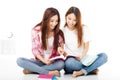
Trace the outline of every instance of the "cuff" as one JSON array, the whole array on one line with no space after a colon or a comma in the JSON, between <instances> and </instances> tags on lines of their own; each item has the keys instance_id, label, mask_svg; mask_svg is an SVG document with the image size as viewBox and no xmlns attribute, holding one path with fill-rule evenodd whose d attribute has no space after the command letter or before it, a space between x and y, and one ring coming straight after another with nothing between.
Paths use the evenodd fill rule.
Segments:
<instances>
[{"instance_id":1,"label":"cuff","mask_svg":"<svg viewBox=\"0 0 120 80\"><path fill-rule=\"evenodd\" d=\"M83 75L87 75L88 74L86 70L85 69L81 69L81 71L85 74Z\"/></svg>"}]
</instances>

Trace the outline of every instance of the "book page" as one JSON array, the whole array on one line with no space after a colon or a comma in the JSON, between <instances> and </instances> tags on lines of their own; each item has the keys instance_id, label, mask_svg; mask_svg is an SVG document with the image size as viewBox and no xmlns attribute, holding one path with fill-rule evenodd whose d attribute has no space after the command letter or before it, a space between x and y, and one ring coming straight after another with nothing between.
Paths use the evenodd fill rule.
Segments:
<instances>
[{"instance_id":1,"label":"book page","mask_svg":"<svg viewBox=\"0 0 120 80\"><path fill-rule=\"evenodd\" d=\"M71 54L67 54L67 57L79 57L79 55Z\"/></svg>"},{"instance_id":2,"label":"book page","mask_svg":"<svg viewBox=\"0 0 120 80\"><path fill-rule=\"evenodd\" d=\"M77 55L69 54L66 56L62 55L51 58L49 59L52 61L60 59L62 60L66 60L66 58L71 57L75 57L75 58L80 56Z\"/></svg>"},{"instance_id":3,"label":"book page","mask_svg":"<svg viewBox=\"0 0 120 80\"><path fill-rule=\"evenodd\" d=\"M52 61L57 60L59 59L64 60L67 58L62 55L59 56L57 56L49 59Z\"/></svg>"}]
</instances>

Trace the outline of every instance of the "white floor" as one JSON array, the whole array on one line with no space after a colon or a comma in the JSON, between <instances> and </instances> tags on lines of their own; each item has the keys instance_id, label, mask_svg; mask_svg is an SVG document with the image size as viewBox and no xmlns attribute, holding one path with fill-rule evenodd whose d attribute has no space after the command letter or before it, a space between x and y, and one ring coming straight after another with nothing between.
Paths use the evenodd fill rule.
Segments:
<instances>
[{"instance_id":1,"label":"white floor","mask_svg":"<svg viewBox=\"0 0 120 80\"><path fill-rule=\"evenodd\" d=\"M39 75L35 74L24 75L22 72L23 69L18 66L17 67L16 60L17 56L13 55L3 55L5 56L1 55L3 56L0 55L0 64L1 62L0 67L0 80L38 80L37 76ZM100 70L98 75L94 75L82 76L76 78L72 78L71 75L66 75L63 77L58 77L57 76L58 80L120 80L119 73L120 70L118 70L113 66L111 65L113 64L109 64L109 61L108 63L98 69Z\"/></svg>"}]
</instances>

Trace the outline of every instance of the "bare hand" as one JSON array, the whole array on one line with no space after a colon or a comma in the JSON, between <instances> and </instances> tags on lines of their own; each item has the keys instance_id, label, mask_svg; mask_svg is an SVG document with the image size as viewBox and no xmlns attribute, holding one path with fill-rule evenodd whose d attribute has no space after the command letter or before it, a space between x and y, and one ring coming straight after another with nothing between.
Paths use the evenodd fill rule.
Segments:
<instances>
[{"instance_id":1,"label":"bare hand","mask_svg":"<svg viewBox=\"0 0 120 80\"><path fill-rule=\"evenodd\" d=\"M80 61L81 59L82 58L77 56L76 59Z\"/></svg>"},{"instance_id":2,"label":"bare hand","mask_svg":"<svg viewBox=\"0 0 120 80\"><path fill-rule=\"evenodd\" d=\"M64 51L65 52L63 48L62 47L58 47L58 52L60 55L64 55Z\"/></svg>"},{"instance_id":3,"label":"bare hand","mask_svg":"<svg viewBox=\"0 0 120 80\"><path fill-rule=\"evenodd\" d=\"M45 64L49 65L50 64L53 62L51 61L49 59L45 61Z\"/></svg>"}]
</instances>

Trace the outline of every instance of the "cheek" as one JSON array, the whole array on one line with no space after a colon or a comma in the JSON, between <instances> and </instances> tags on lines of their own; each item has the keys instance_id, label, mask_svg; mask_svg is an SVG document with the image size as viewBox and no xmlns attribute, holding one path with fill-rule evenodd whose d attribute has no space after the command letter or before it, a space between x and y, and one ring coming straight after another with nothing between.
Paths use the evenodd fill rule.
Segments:
<instances>
[{"instance_id":1,"label":"cheek","mask_svg":"<svg viewBox=\"0 0 120 80\"><path fill-rule=\"evenodd\" d=\"M73 22L74 25L76 25L76 22Z\"/></svg>"},{"instance_id":2,"label":"cheek","mask_svg":"<svg viewBox=\"0 0 120 80\"><path fill-rule=\"evenodd\" d=\"M59 23L57 21L55 26Z\"/></svg>"},{"instance_id":3,"label":"cheek","mask_svg":"<svg viewBox=\"0 0 120 80\"><path fill-rule=\"evenodd\" d=\"M68 23L70 23L70 21L68 20L65 21Z\"/></svg>"}]
</instances>

